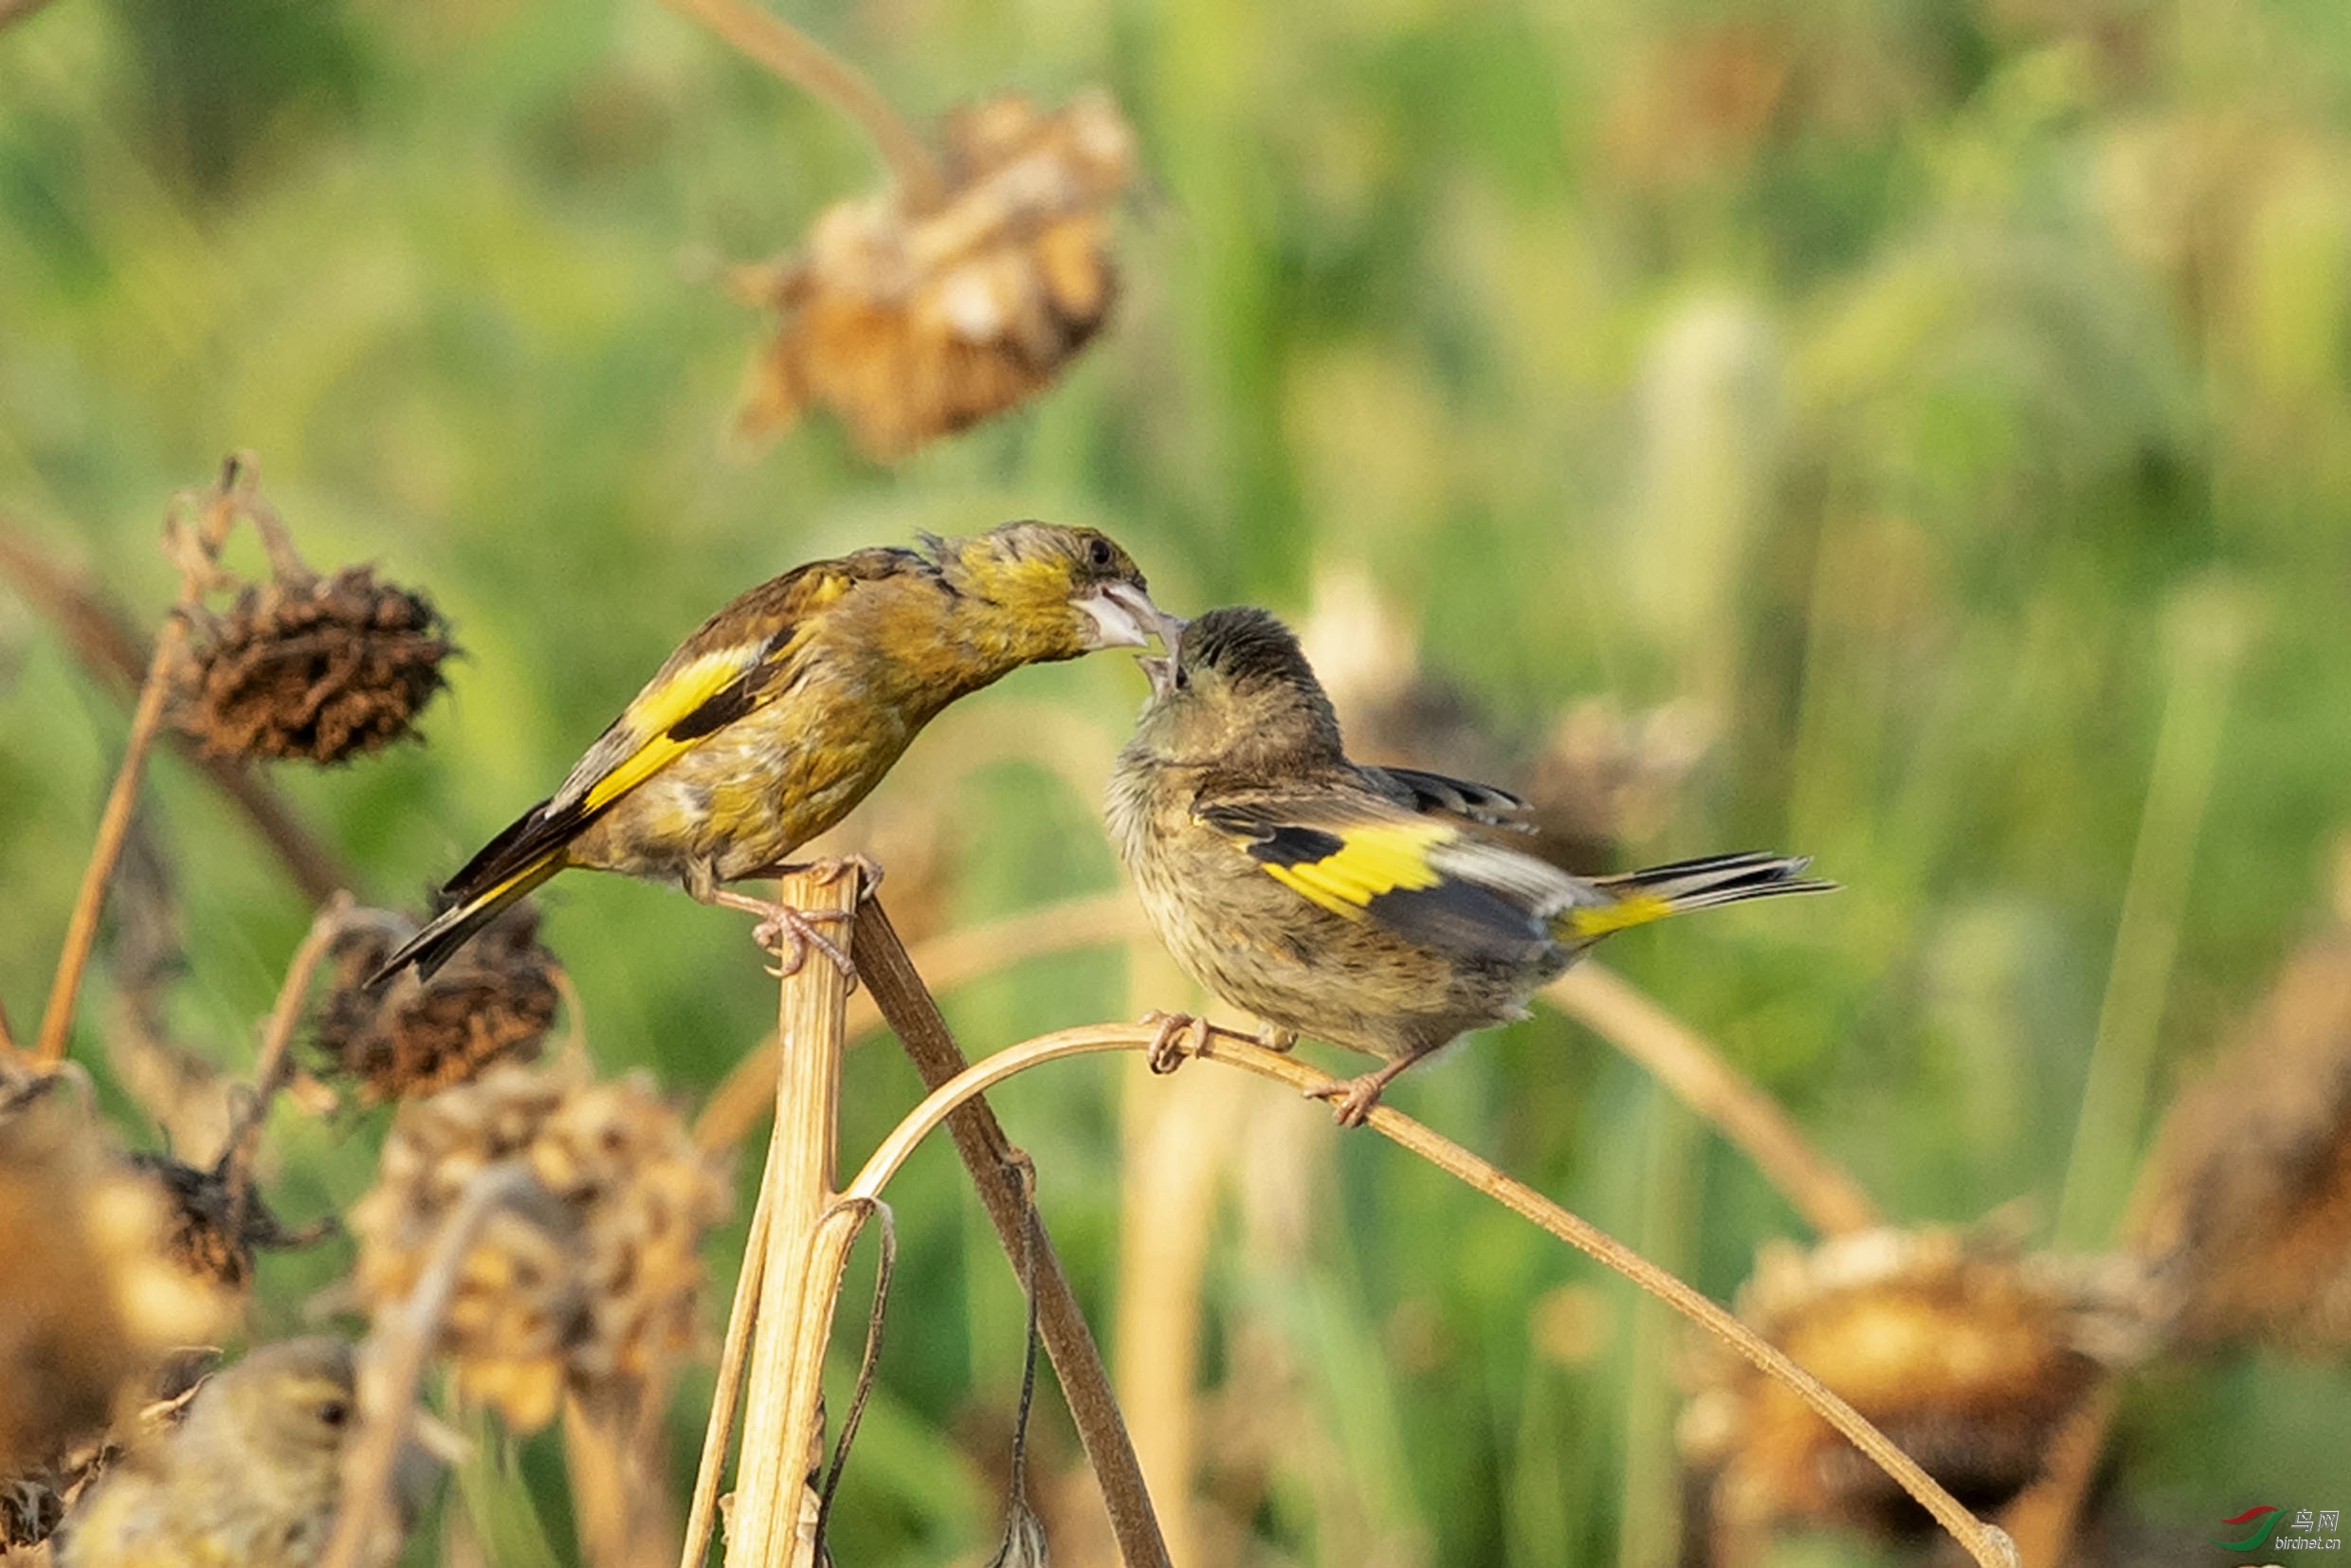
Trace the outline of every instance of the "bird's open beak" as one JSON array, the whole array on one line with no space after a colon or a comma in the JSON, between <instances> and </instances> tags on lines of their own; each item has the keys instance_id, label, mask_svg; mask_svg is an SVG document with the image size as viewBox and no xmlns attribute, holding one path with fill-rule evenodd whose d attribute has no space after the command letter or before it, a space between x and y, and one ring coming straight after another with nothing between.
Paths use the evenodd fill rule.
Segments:
<instances>
[{"instance_id":1,"label":"bird's open beak","mask_svg":"<svg viewBox=\"0 0 2351 1568\"><path fill-rule=\"evenodd\" d=\"M1091 620L1093 634L1084 646L1090 650L1115 647L1148 647L1151 633L1157 629L1164 618L1145 593L1127 583L1109 583L1089 595L1074 600L1072 605Z\"/></svg>"},{"instance_id":2,"label":"bird's open beak","mask_svg":"<svg viewBox=\"0 0 2351 1568\"><path fill-rule=\"evenodd\" d=\"M1173 689L1175 657L1172 653L1164 656L1138 655L1136 663L1147 677L1154 699L1165 699Z\"/></svg>"}]
</instances>

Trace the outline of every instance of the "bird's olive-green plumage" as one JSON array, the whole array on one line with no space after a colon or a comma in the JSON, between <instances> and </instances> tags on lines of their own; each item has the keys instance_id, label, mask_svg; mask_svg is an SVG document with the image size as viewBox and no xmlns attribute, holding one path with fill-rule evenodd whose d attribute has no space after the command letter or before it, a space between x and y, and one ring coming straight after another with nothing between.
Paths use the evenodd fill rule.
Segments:
<instances>
[{"instance_id":1,"label":"bird's olive-green plumage","mask_svg":"<svg viewBox=\"0 0 2351 1568\"><path fill-rule=\"evenodd\" d=\"M1340 1119L1359 1121L1396 1071L1469 1030L1522 1014L1525 998L1607 933L1688 909L1832 885L1800 878L1803 860L1751 854L1722 856L1595 880L1576 878L1504 842L1522 803L1493 787L1412 770L1360 766L1347 759L1335 713L1290 631L1263 610L1213 610L1184 629L1170 658L1142 660L1154 688L1109 786L1108 824L1153 923L1180 964L1216 995L1277 1027L1387 1058L1390 1065L1350 1085Z\"/></svg>"},{"instance_id":2,"label":"bird's olive-green plumage","mask_svg":"<svg viewBox=\"0 0 2351 1568\"><path fill-rule=\"evenodd\" d=\"M354 1372L351 1347L331 1339L306 1339L261 1348L198 1388L180 1426L135 1448L69 1511L52 1548L59 1568L309 1568L325 1545L337 1496L340 1460L354 1407Z\"/></svg>"},{"instance_id":3,"label":"bird's olive-green plumage","mask_svg":"<svg viewBox=\"0 0 2351 1568\"><path fill-rule=\"evenodd\" d=\"M1026 664L1067 659L1104 646L1142 647L1158 620L1139 568L1120 546L1094 530L1019 521L966 539L925 538L921 550L878 548L804 566L743 593L694 631L582 757L559 789L491 841L444 889L448 908L377 971L379 982L413 961L427 975L503 907L565 867L582 866L678 883L707 901L722 884L770 867L839 821L876 785L920 729L946 705Z\"/></svg>"}]
</instances>

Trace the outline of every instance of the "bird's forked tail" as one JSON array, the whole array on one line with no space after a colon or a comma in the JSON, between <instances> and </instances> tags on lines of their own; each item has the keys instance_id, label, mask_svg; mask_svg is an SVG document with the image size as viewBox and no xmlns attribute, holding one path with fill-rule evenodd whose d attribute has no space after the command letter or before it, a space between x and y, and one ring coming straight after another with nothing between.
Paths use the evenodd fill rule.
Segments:
<instances>
[{"instance_id":1,"label":"bird's forked tail","mask_svg":"<svg viewBox=\"0 0 2351 1568\"><path fill-rule=\"evenodd\" d=\"M1609 898L1609 902L1574 905L1557 916L1557 929L1563 939L1587 945L1612 933L1695 909L1767 897L1836 890L1835 882L1802 877L1810 858L1742 852L1685 861L1592 880Z\"/></svg>"},{"instance_id":2,"label":"bird's forked tail","mask_svg":"<svg viewBox=\"0 0 2351 1568\"><path fill-rule=\"evenodd\" d=\"M370 991L385 985L406 966L415 964L420 979L429 979L465 942L506 909L564 868L567 863L559 845L480 892L463 899L434 918L386 959L364 983Z\"/></svg>"}]
</instances>

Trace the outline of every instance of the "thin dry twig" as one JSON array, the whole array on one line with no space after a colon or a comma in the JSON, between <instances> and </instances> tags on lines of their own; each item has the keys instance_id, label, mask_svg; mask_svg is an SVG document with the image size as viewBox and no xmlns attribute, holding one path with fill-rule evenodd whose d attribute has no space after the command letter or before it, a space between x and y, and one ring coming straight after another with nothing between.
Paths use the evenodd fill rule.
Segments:
<instances>
[{"instance_id":1,"label":"thin dry twig","mask_svg":"<svg viewBox=\"0 0 2351 1568\"><path fill-rule=\"evenodd\" d=\"M1828 1236L1868 1229L1882 1223L1876 1208L1859 1185L1809 1141L1778 1103L1737 1069L1706 1039L1613 972L1587 960L1544 989L1541 995L1631 1058L1747 1156L1810 1224Z\"/></svg>"},{"instance_id":2,"label":"thin dry twig","mask_svg":"<svg viewBox=\"0 0 2351 1568\"><path fill-rule=\"evenodd\" d=\"M249 1200L253 1167L263 1129L274 1099L295 1077L290 1047L303 1012L311 978L336 939L354 925L390 920L383 912L356 908L350 894L337 891L322 906L292 958L264 1030L248 1098L233 1117L221 1158L221 1173L241 1210Z\"/></svg>"},{"instance_id":3,"label":"thin dry twig","mask_svg":"<svg viewBox=\"0 0 2351 1568\"><path fill-rule=\"evenodd\" d=\"M1014 1149L985 1100L969 1096L946 1117L951 1136L1008 1256L1017 1269L1031 1243L1042 1334L1085 1453L1096 1473L1122 1559L1129 1568L1173 1568L1157 1514L1094 1339L1040 1218L1031 1222L1027 1157ZM853 931L852 956L864 979L932 1095L971 1069L877 899L862 903Z\"/></svg>"},{"instance_id":4,"label":"thin dry twig","mask_svg":"<svg viewBox=\"0 0 2351 1568\"><path fill-rule=\"evenodd\" d=\"M947 188L937 159L902 116L862 74L811 38L775 15L737 0L663 0L671 9L702 24L739 52L784 80L805 89L861 125L900 183L907 211L919 213L938 206Z\"/></svg>"},{"instance_id":5,"label":"thin dry twig","mask_svg":"<svg viewBox=\"0 0 2351 1568\"><path fill-rule=\"evenodd\" d=\"M138 634L88 585L28 544L18 531L0 525L0 568L26 600L49 617L85 668L125 693L138 690L154 655ZM300 890L313 903L322 902L338 889L356 885L355 877L339 857L297 820L277 791L246 763L206 752L192 738L172 730L166 736L175 751L234 803L278 857Z\"/></svg>"},{"instance_id":6,"label":"thin dry twig","mask_svg":"<svg viewBox=\"0 0 2351 1568\"><path fill-rule=\"evenodd\" d=\"M1382 1104L1375 1109L1367 1122L1394 1141L1583 1251L1693 1320L1767 1375L1786 1385L1904 1487L1984 1568L2019 1568L2014 1545L2003 1532L1979 1521L1847 1402L1711 1300L1587 1222L1433 1131ZM986 1058L931 1094L883 1140L843 1195L875 1197L920 1140L989 1087L1044 1062L1099 1051L1147 1048L1158 1032L1146 1025L1101 1025L1066 1030L1021 1043ZM1225 1030L1211 1030L1200 1055L1306 1091L1329 1087L1335 1081L1314 1068Z\"/></svg>"},{"instance_id":7,"label":"thin dry twig","mask_svg":"<svg viewBox=\"0 0 2351 1568\"><path fill-rule=\"evenodd\" d=\"M104 895L130 828L145 762L163 718L174 665L189 638L189 613L198 608L209 581L198 564L216 556L253 484L256 473L248 457L232 455L194 525L182 556L182 580L174 611L157 637L133 717L120 767L102 813L95 846L76 899L36 1047L36 1061L46 1067L63 1061L80 985L95 944ZM179 511L187 497L173 503L173 538L183 525Z\"/></svg>"},{"instance_id":8,"label":"thin dry twig","mask_svg":"<svg viewBox=\"0 0 2351 1568\"><path fill-rule=\"evenodd\" d=\"M406 1304L380 1317L361 1353L358 1395L359 1427L345 1450L336 1526L319 1559L319 1568L373 1568L377 1544L389 1535L395 1470L415 1423L418 1384L457 1286L465 1259L484 1222L499 1209L526 1199L539 1188L524 1162L505 1161L480 1170L468 1180Z\"/></svg>"}]
</instances>

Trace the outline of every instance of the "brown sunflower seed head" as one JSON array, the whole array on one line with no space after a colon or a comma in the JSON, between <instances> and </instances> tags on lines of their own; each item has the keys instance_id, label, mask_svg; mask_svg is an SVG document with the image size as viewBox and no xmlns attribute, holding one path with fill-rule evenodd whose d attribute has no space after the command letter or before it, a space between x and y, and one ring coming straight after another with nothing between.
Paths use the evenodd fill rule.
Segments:
<instances>
[{"instance_id":1,"label":"brown sunflower seed head","mask_svg":"<svg viewBox=\"0 0 2351 1568\"><path fill-rule=\"evenodd\" d=\"M362 1099L376 1103L433 1093L471 1080L496 1062L535 1060L555 1019L560 995L556 958L537 940L538 912L528 902L518 903L483 930L428 980L410 968L376 991L364 984L392 950L392 937L379 927L355 928L338 938L333 950L337 981L317 1016L317 1039L337 1068L360 1081Z\"/></svg>"},{"instance_id":2,"label":"brown sunflower seed head","mask_svg":"<svg viewBox=\"0 0 2351 1568\"><path fill-rule=\"evenodd\" d=\"M535 1177L544 1201L496 1212L464 1260L457 1291L442 1327L442 1351L455 1361L464 1394L497 1410L511 1428L530 1431L553 1416L567 1387L592 1391L623 1377L651 1378L699 1344L702 1238L727 1211L727 1187L678 1118L640 1076L601 1084L562 1067L540 1070L504 1062L470 1083L403 1105L382 1157L375 1185L350 1215L360 1247L355 1285L371 1310L389 1309L411 1291L449 1213L473 1175L501 1162L518 1162Z\"/></svg>"},{"instance_id":3,"label":"brown sunflower seed head","mask_svg":"<svg viewBox=\"0 0 2351 1568\"><path fill-rule=\"evenodd\" d=\"M2175 1333L2182 1345L2206 1348L2256 1340L2301 1352L2338 1354L2351 1346L2351 932L2340 928L2311 939L2287 959L2265 998L2220 1056L2182 1091L2165 1120L2156 1143L2154 1196L2136 1231L2139 1249L2159 1265L2178 1305Z\"/></svg>"},{"instance_id":4,"label":"brown sunflower seed head","mask_svg":"<svg viewBox=\"0 0 2351 1568\"><path fill-rule=\"evenodd\" d=\"M252 1285L255 1252L310 1246L333 1232L333 1222L289 1233L254 1192L239 1194L224 1168L201 1169L182 1163L166 1153L143 1152L130 1156L129 1168L152 1185L163 1201L165 1257L194 1279L230 1293L243 1293Z\"/></svg>"},{"instance_id":5,"label":"brown sunflower seed head","mask_svg":"<svg viewBox=\"0 0 2351 1568\"><path fill-rule=\"evenodd\" d=\"M828 209L816 221L803 252L744 274L744 290L779 313L778 331L753 368L737 421L739 433L756 438L782 430L811 404L833 410L869 456L890 459L1009 409L1046 387L1103 323L1116 290L1107 213L1134 173L1135 136L1109 95L1096 90L1048 114L1014 95L960 110L947 121L950 190L936 210L909 212L898 189Z\"/></svg>"},{"instance_id":6,"label":"brown sunflower seed head","mask_svg":"<svg viewBox=\"0 0 2351 1568\"><path fill-rule=\"evenodd\" d=\"M1979 1510L2003 1504L2040 1475L2050 1444L2106 1372L2145 1354L2153 1310L2142 1275L2128 1263L2019 1255L2004 1242L1946 1230L1874 1231L1832 1239L1808 1253L1784 1243L1766 1248L1736 1304L1740 1318L1854 1406L1964 1504ZM1781 1523L1840 1524L1898 1537L1926 1532L1932 1523L1895 1484L1785 1387L1712 1342L1697 1355L1678 1438L1704 1517L1692 1526L1713 1536L1722 1559L1732 1561Z\"/></svg>"},{"instance_id":7,"label":"brown sunflower seed head","mask_svg":"<svg viewBox=\"0 0 2351 1568\"><path fill-rule=\"evenodd\" d=\"M180 1271L163 1254L169 1218L158 1190L133 1172L70 1095L55 1094L28 1103L0 1120L0 1476L26 1473L106 1427L120 1403L143 1392L173 1347L203 1340L227 1323L233 1308L228 1295Z\"/></svg>"},{"instance_id":8,"label":"brown sunflower seed head","mask_svg":"<svg viewBox=\"0 0 2351 1568\"><path fill-rule=\"evenodd\" d=\"M444 684L439 665L454 650L439 614L423 596L374 579L372 568L359 565L326 577L288 574L242 588L227 613L197 627L179 674L173 720L210 754L246 759L301 758L326 765L364 755L410 733L418 711Z\"/></svg>"}]
</instances>

